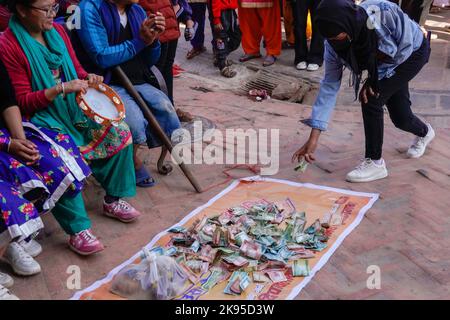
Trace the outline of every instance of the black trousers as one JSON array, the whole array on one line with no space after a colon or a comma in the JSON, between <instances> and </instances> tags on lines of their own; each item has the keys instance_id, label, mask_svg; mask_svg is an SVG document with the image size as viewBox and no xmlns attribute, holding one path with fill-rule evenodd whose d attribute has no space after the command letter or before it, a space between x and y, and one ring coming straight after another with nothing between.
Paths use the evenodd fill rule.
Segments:
<instances>
[{"instance_id":1,"label":"black trousers","mask_svg":"<svg viewBox=\"0 0 450 320\"><path fill-rule=\"evenodd\" d=\"M408 84L419 72L428 61L430 54L430 49L428 41L425 38L420 48L413 53L407 60L395 69L395 73L392 77L383 79L379 81L379 98L370 97L367 104L362 104L362 110L365 134L366 146L366 152L365 157L370 159L377 160L381 158L382 152L384 121L384 113L383 106L386 105L391 119L394 125L398 128L404 131L409 132L417 136L424 137L428 131L427 125L412 113L411 104Z\"/></svg>"},{"instance_id":2,"label":"black trousers","mask_svg":"<svg viewBox=\"0 0 450 320\"><path fill-rule=\"evenodd\" d=\"M168 91L168 96L173 105L173 76L172 69L174 62L178 43L178 39L164 43L161 43L161 54L156 66L162 74L165 80ZM158 83L152 83L156 80L154 78L151 85L158 87Z\"/></svg>"},{"instance_id":3,"label":"black trousers","mask_svg":"<svg viewBox=\"0 0 450 320\"><path fill-rule=\"evenodd\" d=\"M237 15L235 9L229 9L221 11L221 22L223 29L219 32L214 32L213 18L211 13L209 16L211 27L213 31L213 38L212 42L214 54L219 69L222 70L226 65L226 60L229 54L239 48L241 41L241 32L238 23ZM212 13L212 10L209 6L209 12Z\"/></svg>"},{"instance_id":4,"label":"black trousers","mask_svg":"<svg viewBox=\"0 0 450 320\"><path fill-rule=\"evenodd\" d=\"M402 0L401 5L401 7L402 11L406 13L410 18L418 23L420 23L420 19L422 14L423 9L423 0ZM399 4L399 0L389 0L391 2L395 2L393 3Z\"/></svg>"},{"instance_id":5,"label":"black trousers","mask_svg":"<svg viewBox=\"0 0 450 320\"><path fill-rule=\"evenodd\" d=\"M317 8L320 3L320 0L297 0L291 2L293 11L294 23L295 47L295 64L304 61L317 64L322 66L324 51L324 39L320 33L314 21ZM312 25L312 37L309 50L308 50L306 33L307 25L307 21L308 9L311 13Z\"/></svg>"}]
</instances>

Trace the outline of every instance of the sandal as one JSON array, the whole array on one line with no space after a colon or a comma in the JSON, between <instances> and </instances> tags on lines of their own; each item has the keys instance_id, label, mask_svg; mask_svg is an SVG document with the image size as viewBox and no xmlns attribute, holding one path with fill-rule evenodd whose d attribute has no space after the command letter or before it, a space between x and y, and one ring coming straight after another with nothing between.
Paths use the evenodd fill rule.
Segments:
<instances>
[{"instance_id":1,"label":"sandal","mask_svg":"<svg viewBox=\"0 0 450 320\"><path fill-rule=\"evenodd\" d=\"M263 65L265 67L272 65L276 62L277 58L276 57L271 55L267 55L264 60Z\"/></svg>"},{"instance_id":2,"label":"sandal","mask_svg":"<svg viewBox=\"0 0 450 320\"><path fill-rule=\"evenodd\" d=\"M147 170L144 165L140 168L141 169L135 170L136 178L136 185L139 187L146 188L153 187L156 183L156 182L152 176L151 178L151 176Z\"/></svg>"},{"instance_id":3,"label":"sandal","mask_svg":"<svg viewBox=\"0 0 450 320\"><path fill-rule=\"evenodd\" d=\"M245 62L253 59L260 58L263 56L260 54L245 54L238 60L241 62Z\"/></svg>"},{"instance_id":4,"label":"sandal","mask_svg":"<svg viewBox=\"0 0 450 320\"><path fill-rule=\"evenodd\" d=\"M186 56L186 59L191 59L199 55L207 50L205 46L201 47L203 48L194 48L189 51Z\"/></svg>"},{"instance_id":5,"label":"sandal","mask_svg":"<svg viewBox=\"0 0 450 320\"><path fill-rule=\"evenodd\" d=\"M233 65L233 61L227 59L225 62L225 66L227 67ZM218 59L214 58L214 62L213 63L215 67L219 67L219 64Z\"/></svg>"},{"instance_id":6,"label":"sandal","mask_svg":"<svg viewBox=\"0 0 450 320\"><path fill-rule=\"evenodd\" d=\"M221 71L221 75L227 78L232 78L237 75L236 71L235 71L229 66L224 67Z\"/></svg>"},{"instance_id":7,"label":"sandal","mask_svg":"<svg viewBox=\"0 0 450 320\"><path fill-rule=\"evenodd\" d=\"M178 117L181 123L182 122L190 122L194 120L194 117L188 112L182 110L178 108L176 111Z\"/></svg>"}]
</instances>

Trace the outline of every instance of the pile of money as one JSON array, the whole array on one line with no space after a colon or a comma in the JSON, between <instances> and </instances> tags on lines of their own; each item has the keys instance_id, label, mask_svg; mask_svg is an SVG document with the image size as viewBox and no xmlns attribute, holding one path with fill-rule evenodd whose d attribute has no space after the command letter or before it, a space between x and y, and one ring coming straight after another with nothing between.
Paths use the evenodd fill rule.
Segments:
<instances>
[{"instance_id":1,"label":"pile of money","mask_svg":"<svg viewBox=\"0 0 450 320\"><path fill-rule=\"evenodd\" d=\"M247 201L210 217L204 216L196 220L189 229L179 226L170 229L171 239L165 248L154 248L158 253L174 257L186 272L189 279L193 283L209 273L209 277L202 284L202 289L209 290L223 281L227 281L224 293L232 295L241 295L253 283L283 282L287 280L287 274L291 272L293 277L308 277L310 273L308 259L314 258L316 253L326 248L328 239L326 228L338 222L338 217L343 206L348 201L348 197L341 197L333 203L327 216L314 221L308 226L305 212L298 212L290 199L273 202L262 199ZM350 213L354 206L350 203L342 214L343 218Z\"/></svg>"}]
</instances>

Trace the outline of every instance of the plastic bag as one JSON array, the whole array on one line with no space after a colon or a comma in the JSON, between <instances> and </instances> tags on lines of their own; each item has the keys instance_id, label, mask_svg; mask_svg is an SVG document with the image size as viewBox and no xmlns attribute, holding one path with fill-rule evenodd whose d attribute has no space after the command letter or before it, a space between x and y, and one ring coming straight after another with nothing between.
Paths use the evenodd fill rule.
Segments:
<instances>
[{"instance_id":1,"label":"plastic bag","mask_svg":"<svg viewBox=\"0 0 450 320\"><path fill-rule=\"evenodd\" d=\"M167 256L157 255L144 248L143 257L140 263L129 265L122 269L113 279L110 291L122 297L135 300L169 300L181 294L186 283L187 277L184 271L173 258Z\"/></svg>"}]
</instances>

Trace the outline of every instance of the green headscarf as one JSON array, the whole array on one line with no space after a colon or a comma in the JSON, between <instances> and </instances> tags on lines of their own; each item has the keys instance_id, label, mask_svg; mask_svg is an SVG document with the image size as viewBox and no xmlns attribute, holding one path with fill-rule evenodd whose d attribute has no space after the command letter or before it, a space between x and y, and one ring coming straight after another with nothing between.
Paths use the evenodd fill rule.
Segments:
<instances>
[{"instance_id":1,"label":"green headscarf","mask_svg":"<svg viewBox=\"0 0 450 320\"><path fill-rule=\"evenodd\" d=\"M76 71L64 41L56 29L54 28L48 31L42 32L48 48L43 45L33 38L23 26L15 15L10 18L9 27L17 39L27 58L31 69L33 91L38 91L48 89L56 85L51 70L55 70L60 68L66 81L78 79ZM89 143L82 133L83 128L87 128L88 124L88 120L79 107L76 101L74 92L66 95L65 99L59 94L47 108L39 111L32 117L31 121L37 125L48 128L71 135L75 142L79 146L83 146Z\"/></svg>"}]
</instances>

